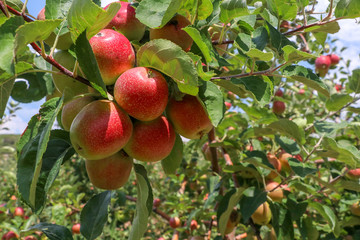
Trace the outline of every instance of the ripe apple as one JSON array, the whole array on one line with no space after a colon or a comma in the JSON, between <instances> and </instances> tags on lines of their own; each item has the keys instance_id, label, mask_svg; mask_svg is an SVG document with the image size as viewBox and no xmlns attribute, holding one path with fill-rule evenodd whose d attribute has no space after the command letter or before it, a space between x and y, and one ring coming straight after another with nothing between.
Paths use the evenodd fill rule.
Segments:
<instances>
[{"instance_id":1,"label":"ripe apple","mask_svg":"<svg viewBox=\"0 0 360 240\"><path fill-rule=\"evenodd\" d=\"M21 207L16 207L14 211L14 216L18 216L23 217L25 212L24 213L24 209Z\"/></svg>"},{"instance_id":2,"label":"ripe apple","mask_svg":"<svg viewBox=\"0 0 360 240\"><path fill-rule=\"evenodd\" d=\"M114 84L118 77L124 72L129 69L133 67L135 63L135 53L133 49L129 40L122 34L118 32L111 29L103 29L89 40L91 46L98 64L101 75L105 84L110 85Z\"/></svg>"},{"instance_id":3,"label":"ripe apple","mask_svg":"<svg viewBox=\"0 0 360 240\"><path fill-rule=\"evenodd\" d=\"M107 100L97 100L85 106L77 115L71 124L70 135L71 142L76 152L88 160L93 160L102 159L110 156L121 150L129 140L132 134L133 126L129 116L119 107L114 102Z\"/></svg>"},{"instance_id":4,"label":"ripe apple","mask_svg":"<svg viewBox=\"0 0 360 240\"><path fill-rule=\"evenodd\" d=\"M334 54L330 54L328 55L330 58L331 62L331 66L337 65L339 63L340 59L340 57L338 55Z\"/></svg>"},{"instance_id":5,"label":"ripe apple","mask_svg":"<svg viewBox=\"0 0 360 240\"><path fill-rule=\"evenodd\" d=\"M176 134L172 126L164 116L162 116L154 120L146 122L138 121L134 123L133 133L130 139L124 148L125 152L134 158L140 161L149 162L155 162L159 161L163 159L169 155L175 143Z\"/></svg>"},{"instance_id":6,"label":"ripe apple","mask_svg":"<svg viewBox=\"0 0 360 240\"><path fill-rule=\"evenodd\" d=\"M272 217L272 214L268 203L266 202L262 203L257 209L251 216L252 219L255 224L261 225L265 225L269 223Z\"/></svg>"},{"instance_id":7,"label":"ripe apple","mask_svg":"<svg viewBox=\"0 0 360 240\"><path fill-rule=\"evenodd\" d=\"M275 96L283 97L283 91L280 89L275 92Z\"/></svg>"},{"instance_id":8,"label":"ripe apple","mask_svg":"<svg viewBox=\"0 0 360 240\"><path fill-rule=\"evenodd\" d=\"M288 161L288 158L292 158L292 155L284 151L283 151L279 153L278 158L281 164L281 169L287 172L290 172L291 170L291 168Z\"/></svg>"},{"instance_id":9,"label":"ripe apple","mask_svg":"<svg viewBox=\"0 0 360 240\"><path fill-rule=\"evenodd\" d=\"M335 88L337 92L340 92L343 88L341 84L335 84Z\"/></svg>"},{"instance_id":10,"label":"ripe apple","mask_svg":"<svg viewBox=\"0 0 360 240\"><path fill-rule=\"evenodd\" d=\"M153 201L153 206L157 208L158 207L160 206L161 202L162 201L158 198L155 198Z\"/></svg>"},{"instance_id":11,"label":"ripe apple","mask_svg":"<svg viewBox=\"0 0 360 240\"><path fill-rule=\"evenodd\" d=\"M303 89L299 89L298 94L302 95L305 94L305 89L301 88Z\"/></svg>"},{"instance_id":12,"label":"ripe apple","mask_svg":"<svg viewBox=\"0 0 360 240\"><path fill-rule=\"evenodd\" d=\"M331 58L327 55L323 55L316 58L315 63L315 69L318 73L320 77L324 77L328 71L331 64Z\"/></svg>"},{"instance_id":13,"label":"ripe apple","mask_svg":"<svg viewBox=\"0 0 360 240\"><path fill-rule=\"evenodd\" d=\"M350 207L350 211L353 215L358 216L360 216L360 202L359 202L352 204Z\"/></svg>"},{"instance_id":14,"label":"ripe apple","mask_svg":"<svg viewBox=\"0 0 360 240\"><path fill-rule=\"evenodd\" d=\"M226 109L230 109L232 106L233 105L229 102L225 102L227 101L223 102L225 103Z\"/></svg>"},{"instance_id":15,"label":"ripe apple","mask_svg":"<svg viewBox=\"0 0 360 240\"><path fill-rule=\"evenodd\" d=\"M76 225L75 223L72 227L72 233L75 234L80 234L80 228L81 226L78 222Z\"/></svg>"},{"instance_id":16,"label":"ripe apple","mask_svg":"<svg viewBox=\"0 0 360 240\"><path fill-rule=\"evenodd\" d=\"M210 36L212 41L219 41L220 36L221 34L222 28L214 25L214 26L209 27L208 30ZM218 44L214 46L220 56L224 55L228 46L228 44Z\"/></svg>"},{"instance_id":17,"label":"ripe apple","mask_svg":"<svg viewBox=\"0 0 360 240\"><path fill-rule=\"evenodd\" d=\"M15 239L19 239L19 235L12 231L10 231L6 233L2 236L2 240L8 240Z\"/></svg>"},{"instance_id":18,"label":"ripe apple","mask_svg":"<svg viewBox=\"0 0 360 240\"><path fill-rule=\"evenodd\" d=\"M286 107L284 102L280 101L275 101L273 102L273 106L272 110L275 114L280 115L284 112Z\"/></svg>"},{"instance_id":19,"label":"ripe apple","mask_svg":"<svg viewBox=\"0 0 360 240\"><path fill-rule=\"evenodd\" d=\"M164 26L162 28L156 29L150 29L150 40L157 39L166 39L171 41L178 45L185 51L189 51L193 42L192 38L183 30L181 29L191 24L189 20L185 17L181 15L176 15Z\"/></svg>"},{"instance_id":20,"label":"ripe apple","mask_svg":"<svg viewBox=\"0 0 360 240\"><path fill-rule=\"evenodd\" d=\"M76 80L61 73L56 67L52 66L52 71L53 71L57 73L52 73L53 81L55 86L61 94L62 93L63 93L66 87L69 90L66 90L72 92L72 95L77 95L85 93L89 92L88 91L88 86ZM67 51L61 50L60 50L54 53L54 60L67 69L71 71L75 70L74 69L76 59Z\"/></svg>"},{"instance_id":21,"label":"ripe apple","mask_svg":"<svg viewBox=\"0 0 360 240\"><path fill-rule=\"evenodd\" d=\"M176 228L180 227L181 226L181 222L179 218L177 217L171 217L169 221L170 226L175 229Z\"/></svg>"},{"instance_id":22,"label":"ripe apple","mask_svg":"<svg viewBox=\"0 0 360 240\"><path fill-rule=\"evenodd\" d=\"M127 155L124 151L119 151L113 155L99 160L87 160L85 161L87 173L91 182L95 187L108 190L114 190L119 188L123 186L128 180L132 169L133 163L133 159Z\"/></svg>"},{"instance_id":23,"label":"ripe apple","mask_svg":"<svg viewBox=\"0 0 360 240\"><path fill-rule=\"evenodd\" d=\"M282 186L281 186L272 191L273 192L268 192L268 196L274 201L279 202L281 202L284 197L284 192L283 194ZM279 185L277 182L271 181L270 182L269 181L265 187L266 192L267 191L270 191Z\"/></svg>"},{"instance_id":24,"label":"ripe apple","mask_svg":"<svg viewBox=\"0 0 360 240\"><path fill-rule=\"evenodd\" d=\"M356 180L360 179L360 168L356 168L358 169L353 169L348 171L346 175L346 177L350 178L348 179Z\"/></svg>"},{"instance_id":25,"label":"ripe apple","mask_svg":"<svg viewBox=\"0 0 360 240\"><path fill-rule=\"evenodd\" d=\"M131 41L134 40L141 40L144 35L145 31L145 25L140 22L136 17L135 9L131 4L131 3L120 1L121 7L115 16L105 28L108 29L114 29L119 32L123 34L127 39ZM104 10L108 8L110 4L104 8Z\"/></svg>"},{"instance_id":26,"label":"ripe apple","mask_svg":"<svg viewBox=\"0 0 360 240\"><path fill-rule=\"evenodd\" d=\"M281 171L281 163L277 157L273 154L272 153L268 153L267 156L268 161L272 164L276 171L279 172ZM273 169L267 176L268 179L275 179L278 175Z\"/></svg>"},{"instance_id":27,"label":"ripe apple","mask_svg":"<svg viewBox=\"0 0 360 240\"><path fill-rule=\"evenodd\" d=\"M56 47L58 49L64 50L68 50L71 46L73 43L70 32L68 32L61 35L59 36L58 41ZM50 34L50 36L44 42L50 46L53 46L54 43L56 38L56 34L54 32ZM42 8L37 17L37 20L45 20L45 8L46 7Z\"/></svg>"},{"instance_id":28,"label":"ripe apple","mask_svg":"<svg viewBox=\"0 0 360 240\"><path fill-rule=\"evenodd\" d=\"M168 100L168 86L166 81L162 74L155 70L144 67L135 67L124 72L117 80L114 87L114 97L117 103L131 116L142 121L149 121L158 118L165 110Z\"/></svg>"},{"instance_id":29,"label":"ripe apple","mask_svg":"<svg viewBox=\"0 0 360 240\"><path fill-rule=\"evenodd\" d=\"M198 224L196 220L192 219L194 220L191 220L190 226L190 230L192 231L197 229L198 228Z\"/></svg>"},{"instance_id":30,"label":"ripe apple","mask_svg":"<svg viewBox=\"0 0 360 240\"><path fill-rule=\"evenodd\" d=\"M226 235L232 232L233 230L237 225L240 221L240 217L241 217L239 213L234 209L231 213L227 222L224 234Z\"/></svg>"},{"instance_id":31,"label":"ripe apple","mask_svg":"<svg viewBox=\"0 0 360 240\"><path fill-rule=\"evenodd\" d=\"M213 126L208 116L206 111L197 98L197 97L189 95L185 95L181 101L176 101L174 98L169 101L167 108L167 115L169 119L173 124L176 132L186 138L193 139L198 139L209 132L213 127Z\"/></svg>"},{"instance_id":32,"label":"ripe apple","mask_svg":"<svg viewBox=\"0 0 360 240\"><path fill-rule=\"evenodd\" d=\"M79 95L64 105L61 114L61 122L64 129L64 130L69 131L72 123L77 114L81 111L83 107L95 100L96 99L92 96L87 95Z\"/></svg>"}]
</instances>

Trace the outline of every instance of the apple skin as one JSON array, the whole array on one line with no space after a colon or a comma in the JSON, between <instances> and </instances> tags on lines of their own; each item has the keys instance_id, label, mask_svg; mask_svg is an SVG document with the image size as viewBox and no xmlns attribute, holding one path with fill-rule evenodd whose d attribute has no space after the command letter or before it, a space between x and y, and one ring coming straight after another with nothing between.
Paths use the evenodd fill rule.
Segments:
<instances>
[{"instance_id":1,"label":"apple skin","mask_svg":"<svg viewBox=\"0 0 360 240\"><path fill-rule=\"evenodd\" d=\"M272 217L272 214L268 203L266 202L262 203L257 209L251 216L252 219L255 224L261 225L265 225L269 223Z\"/></svg>"},{"instance_id":2,"label":"apple skin","mask_svg":"<svg viewBox=\"0 0 360 240\"><path fill-rule=\"evenodd\" d=\"M283 97L283 91L280 89L276 91L274 95L276 96Z\"/></svg>"},{"instance_id":3,"label":"apple skin","mask_svg":"<svg viewBox=\"0 0 360 240\"><path fill-rule=\"evenodd\" d=\"M99 160L86 160L85 162L87 173L91 182L95 187L107 190L114 190L119 188L126 184L129 178L132 169L133 163L133 159L127 155L124 151L119 151L113 155Z\"/></svg>"},{"instance_id":4,"label":"apple skin","mask_svg":"<svg viewBox=\"0 0 360 240\"><path fill-rule=\"evenodd\" d=\"M110 156L121 150L129 140L132 134L133 126L129 116L119 107L114 102L107 100L97 100L85 106L77 115L71 124L70 133L70 138L71 142L78 154L89 160L93 160L102 159Z\"/></svg>"},{"instance_id":5,"label":"apple skin","mask_svg":"<svg viewBox=\"0 0 360 240\"><path fill-rule=\"evenodd\" d=\"M338 64L340 60L340 57L338 55L334 54L330 54L328 55L330 58L331 62L331 66L334 66Z\"/></svg>"},{"instance_id":6,"label":"apple skin","mask_svg":"<svg viewBox=\"0 0 360 240\"><path fill-rule=\"evenodd\" d=\"M350 206L350 211L353 215L358 216L360 216L360 203L358 202L353 204Z\"/></svg>"},{"instance_id":7,"label":"apple skin","mask_svg":"<svg viewBox=\"0 0 360 240\"><path fill-rule=\"evenodd\" d=\"M68 92L69 90L74 96L76 95L83 94L88 92L88 86L76 80L61 73L60 72L56 67L52 66L52 71L53 71L58 73L52 73L53 81L55 86L61 94L62 93L65 92L64 91L66 87ZM74 69L76 59L67 51L61 50L54 53L54 60L67 69L71 71L75 70Z\"/></svg>"},{"instance_id":8,"label":"apple skin","mask_svg":"<svg viewBox=\"0 0 360 240\"><path fill-rule=\"evenodd\" d=\"M280 115L284 112L286 107L284 102L280 101L275 101L273 102L273 106L272 110L275 114Z\"/></svg>"},{"instance_id":9,"label":"apple skin","mask_svg":"<svg viewBox=\"0 0 360 240\"><path fill-rule=\"evenodd\" d=\"M206 111L201 104L197 97L189 95L185 95L181 101L176 101L174 98L169 101L166 112L169 119L173 124L175 131L184 137L190 139L198 139L209 132L213 127L213 126L208 116Z\"/></svg>"},{"instance_id":10,"label":"apple skin","mask_svg":"<svg viewBox=\"0 0 360 240\"><path fill-rule=\"evenodd\" d=\"M14 216L18 216L23 217L25 212L24 213L24 209L21 207L16 207L14 211Z\"/></svg>"},{"instance_id":11,"label":"apple skin","mask_svg":"<svg viewBox=\"0 0 360 240\"><path fill-rule=\"evenodd\" d=\"M189 51L193 42L192 38L183 30L181 29L191 24L189 20L183 16L181 15L176 15L164 26L162 28L156 29L150 29L150 40L157 39L166 39L171 41L178 45L185 51Z\"/></svg>"},{"instance_id":12,"label":"apple skin","mask_svg":"<svg viewBox=\"0 0 360 240\"><path fill-rule=\"evenodd\" d=\"M119 106L125 110L130 116L142 121L149 121L158 118L165 110L168 100L168 85L162 74L155 70L144 67L135 67L124 72L117 80L114 87L114 97Z\"/></svg>"},{"instance_id":13,"label":"apple skin","mask_svg":"<svg viewBox=\"0 0 360 240\"><path fill-rule=\"evenodd\" d=\"M169 219L169 223L171 227L175 229L176 228L180 227L181 226L181 222L179 218L177 217L172 217Z\"/></svg>"},{"instance_id":14,"label":"apple skin","mask_svg":"<svg viewBox=\"0 0 360 240\"><path fill-rule=\"evenodd\" d=\"M134 158L140 161L149 162L156 162L162 160L170 154L175 142L176 135L174 130L172 126L168 121L166 117L162 116L154 120L146 122L138 121L134 123L133 133L130 139L124 148L125 152Z\"/></svg>"},{"instance_id":15,"label":"apple skin","mask_svg":"<svg viewBox=\"0 0 360 240\"><path fill-rule=\"evenodd\" d=\"M360 179L360 168L356 168L358 169L353 169L348 171L346 175L346 177L353 180L357 180Z\"/></svg>"},{"instance_id":16,"label":"apple skin","mask_svg":"<svg viewBox=\"0 0 360 240\"><path fill-rule=\"evenodd\" d=\"M120 74L133 67L135 63L135 53L129 40L122 34L118 32L111 29L103 29L89 40L91 46L98 64L101 75L105 84L107 85L111 85L115 83Z\"/></svg>"},{"instance_id":17,"label":"apple skin","mask_svg":"<svg viewBox=\"0 0 360 240\"><path fill-rule=\"evenodd\" d=\"M156 208L160 206L161 202L161 200L159 198L155 198L153 201L153 207L155 207Z\"/></svg>"},{"instance_id":18,"label":"apple skin","mask_svg":"<svg viewBox=\"0 0 360 240\"><path fill-rule=\"evenodd\" d=\"M10 231L6 233L2 236L1 240L8 240L15 239L19 239L19 235L12 231Z\"/></svg>"},{"instance_id":19,"label":"apple skin","mask_svg":"<svg viewBox=\"0 0 360 240\"><path fill-rule=\"evenodd\" d=\"M284 197L284 192L283 194L282 186L279 187L273 191L272 192L268 192L268 196L274 201L279 202L281 202ZM266 192L267 191L270 191L279 185L279 183L273 181L269 181L265 187Z\"/></svg>"},{"instance_id":20,"label":"apple skin","mask_svg":"<svg viewBox=\"0 0 360 240\"><path fill-rule=\"evenodd\" d=\"M290 172L291 170L291 168L288 161L288 158L292 158L292 155L284 151L283 151L279 153L278 158L281 164L281 169L285 171L286 172Z\"/></svg>"},{"instance_id":21,"label":"apple skin","mask_svg":"<svg viewBox=\"0 0 360 240\"><path fill-rule=\"evenodd\" d=\"M281 171L281 163L277 157L273 154L272 153L268 153L267 156L268 161L272 164L276 171L279 172ZM274 178L278 177L278 175L273 169L267 176L268 179L276 179Z\"/></svg>"},{"instance_id":22,"label":"apple skin","mask_svg":"<svg viewBox=\"0 0 360 240\"><path fill-rule=\"evenodd\" d=\"M61 114L61 122L64 129L64 130L69 131L72 123L77 114L81 111L83 107L95 100L96 99L92 96L85 96L81 95L76 97L64 105Z\"/></svg>"},{"instance_id":23,"label":"apple skin","mask_svg":"<svg viewBox=\"0 0 360 240\"><path fill-rule=\"evenodd\" d=\"M105 28L107 29L111 29L115 28L115 30L123 34L129 41L136 40L138 41L141 40L144 35L145 31L145 25L140 22L136 17L135 14L136 16L135 8L131 6L131 4L127 2L119 1L121 5L121 7L115 16ZM111 4L108 4L104 9L106 10L109 6Z\"/></svg>"},{"instance_id":24,"label":"apple skin","mask_svg":"<svg viewBox=\"0 0 360 240\"><path fill-rule=\"evenodd\" d=\"M328 71L330 67L331 63L331 58L327 55L323 55L316 58L315 63L315 68L318 73L320 77L324 77Z\"/></svg>"},{"instance_id":25,"label":"apple skin","mask_svg":"<svg viewBox=\"0 0 360 240\"><path fill-rule=\"evenodd\" d=\"M232 211L227 222L224 234L226 235L232 232L233 230L240 221L240 217L241 217L239 213L235 210L232 210Z\"/></svg>"},{"instance_id":26,"label":"apple skin","mask_svg":"<svg viewBox=\"0 0 360 240\"><path fill-rule=\"evenodd\" d=\"M76 225L75 223L72 227L72 233L75 234L80 234L80 228L81 226L78 222Z\"/></svg>"}]
</instances>

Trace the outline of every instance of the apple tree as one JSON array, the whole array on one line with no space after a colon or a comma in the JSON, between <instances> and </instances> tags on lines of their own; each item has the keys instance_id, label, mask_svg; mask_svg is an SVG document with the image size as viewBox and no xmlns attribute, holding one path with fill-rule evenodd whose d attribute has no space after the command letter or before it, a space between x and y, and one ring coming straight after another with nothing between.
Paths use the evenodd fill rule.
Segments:
<instances>
[{"instance_id":1,"label":"apple tree","mask_svg":"<svg viewBox=\"0 0 360 240\"><path fill-rule=\"evenodd\" d=\"M71 167L71 175L79 175L85 183L78 193L85 202L80 211L80 225L73 226L72 232L90 240L101 236L107 239L237 239L352 239L360 234L360 164L359 115L360 69L349 71L350 60L340 58L344 49L337 49L332 35L340 30L339 20L360 18L360 5L358 0L331 0L325 13L316 13L317 0L246 0L147 0L111 3L103 9L99 0L49 0L36 18L27 12L28 1L0 0L0 117L4 115L10 97L20 103L28 103L46 98L38 113L32 117L17 144L17 189L23 203L29 207L35 219L35 224L23 228L20 233L23 237L35 231L41 232L50 239L74 239L69 228L42 216L59 196L57 180L75 182L63 169ZM76 165L83 171L73 171Z\"/></svg>"}]
</instances>

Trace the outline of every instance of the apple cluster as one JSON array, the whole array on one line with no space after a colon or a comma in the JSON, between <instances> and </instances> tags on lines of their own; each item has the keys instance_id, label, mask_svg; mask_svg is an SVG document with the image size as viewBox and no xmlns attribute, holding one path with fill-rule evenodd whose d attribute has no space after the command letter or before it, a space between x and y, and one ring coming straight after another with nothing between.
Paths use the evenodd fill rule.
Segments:
<instances>
[{"instance_id":1,"label":"apple cluster","mask_svg":"<svg viewBox=\"0 0 360 240\"><path fill-rule=\"evenodd\" d=\"M331 54L327 55L322 55L315 59L315 69L317 73L318 73L320 77L324 77L327 73L331 66L334 66L338 64L340 60L339 56L338 56L335 54Z\"/></svg>"},{"instance_id":2,"label":"apple cluster","mask_svg":"<svg viewBox=\"0 0 360 240\"><path fill-rule=\"evenodd\" d=\"M133 48L130 41L142 39L145 31L145 26L135 18L135 9L127 2L121 2L121 7L117 14L107 26L89 40L103 80L113 97L105 100L86 85L62 74L55 67L53 75L54 84L60 95L66 90L74 97L63 105L61 116L61 124L65 131L69 131L71 143L78 154L86 159L86 169L91 182L97 187L110 190L119 188L127 182L133 165L133 159L145 162L157 162L167 157L171 152L174 146L177 133L186 138L193 139L199 138L210 131L213 127L207 113L197 96L185 95L174 97L169 95L169 89L168 82L162 74L156 70L146 67L135 66L136 53ZM157 29L150 29L150 39L164 38L177 44L185 51L189 51L192 44L192 39L182 28L191 23L182 15L175 15L164 27ZM62 46L54 55L54 59L64 67L80 75L83 71L76 65L76 59ZM45 19L45 9L39 13L38 19ZM50 44L52 39L46 39Z\"/></svg>"}]
</instances>

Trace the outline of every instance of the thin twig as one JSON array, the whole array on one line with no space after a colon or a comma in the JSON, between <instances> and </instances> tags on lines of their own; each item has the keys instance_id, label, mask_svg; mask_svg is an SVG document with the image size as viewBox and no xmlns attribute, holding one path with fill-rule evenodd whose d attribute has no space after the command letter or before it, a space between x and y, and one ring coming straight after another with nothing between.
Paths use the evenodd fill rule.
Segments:
<instances>
[{"instance_id":1,"label":"thin twig","mask_svg":"<svg viewBox=\"0 0 360 240\"><path fill-rule=\"evenodd\" d=\"M320 145L325 135L322 135L319 140L315 145L311 151L307 156L305 160L302 162L305 163L310 159L310 157L316 150Z\"/></svg>"},{"instance_id":2,"label":"thin twig","mask_svg":"<svg viewBox=\"0 0 360 240\"><path fill-rule=\"evenodd\" d=\"M300 26L299 28L295 28L294 30L289 31L285 33L282 34L286 35L292 35L298 32L306 29L309 28L316 26L320 26L325 25L329 23L337 21L342 19L345 17L340 17L329 21L323 22L318 22L304 26Z\"/></svg>"}]
</instances>

